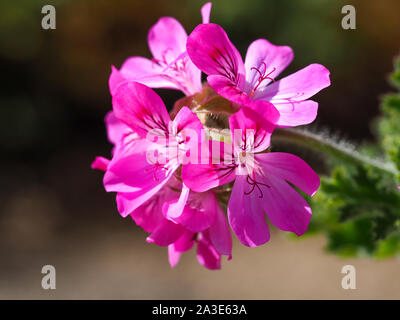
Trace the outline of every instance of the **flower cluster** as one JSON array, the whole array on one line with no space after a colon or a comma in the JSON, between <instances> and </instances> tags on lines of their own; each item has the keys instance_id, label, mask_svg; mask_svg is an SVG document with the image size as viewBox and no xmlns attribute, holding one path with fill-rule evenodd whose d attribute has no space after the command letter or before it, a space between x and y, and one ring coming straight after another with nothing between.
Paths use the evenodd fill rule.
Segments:
<instances>
[{"instance_id":1,"label":"flower cluster","mask_svg":"<svg viewBox=\"0 0 400 320\"><path fill-rule=\"evenodd\" d=\"M329 72L323 65L313 64L280 80L274 80L293 59L291 47L274 45L264 39L259 39L250 44L244 61L221 26L209 22L211 3L206 3L201 10L203 23L197 26L189 36L178 21L170 17L163 17L149 30L148 43L153 58L134 57L128 58L119 70L113 67L109 82L113 109L105 118L109 140L114 144L111 160L97 156L91 167L105 171L104 185L107 192L116 192L117 209L123 217L131 216L137 225L150 233L146 241L168 247L169 261L172 267L177 264L182 254L196 245L198 262L209 269L220 269L222 254L231 259L232 242L230 228L243 244L250 247L262 245L269 240L270 234L266 218L279 229L302 235L307 229L311 216L310 206L292 185L312 196L319 187L319 177L306 163L295 155L269 151L271 136L275 127L289 127L308 124L316 118L318 103L308 99L322 89L330 85ZM186 96L176 102L170 114L162 100L151 88L168 88L182 91ZM207 75L207 83L201 84L201 72Z\"/></svg>"}]
</instances>

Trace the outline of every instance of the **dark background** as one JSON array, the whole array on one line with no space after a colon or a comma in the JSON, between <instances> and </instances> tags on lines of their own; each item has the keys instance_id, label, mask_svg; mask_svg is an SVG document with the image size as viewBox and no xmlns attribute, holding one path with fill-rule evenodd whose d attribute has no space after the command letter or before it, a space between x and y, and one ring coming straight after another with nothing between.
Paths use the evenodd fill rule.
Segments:
<instances>
[{"instance_id":1,"label":"dark background","mask_svg":"<svg viewBox=\"0 0 400 320\"><path fill-rule=\"evenodd\" d=\"M235 242L234 259L223 266L223 271L210 272L197 265L193 253L187 254L177 269L169 270L166 249L145 243L145 235L130 218L122 219L117 212L113 195L105 192L102 185L102 173L90 170L90 164L96 155L109 156L111 147L106 138L103 117L112 106L107 82L112 64L119 68L126 57L134 55L150 57L146 39L149 28L162 16L174 16L183 24L188 33L201 21L200 10L203 1L179 1L89 0L75 1L3 0L0 5L0 139L1 161L0 192L0 298L7 298L232 298L387 297L400 297L388 270L394 270L396 261L378 263L368 260L352 260L353 265L362 264L366 284L352 296L340 288L340 267L348 262L323 253L323 238L293 242L287 241L281 233L274 232L271 242L262 248L248 249ZM237 1L214 1L211 19L225 28L242 55L253 40L263 37L276 44L292 46L296 58L283 76L312 63L321 63L331 70L332 85L314 98L320 103L319 115L314 127L324 127L357 143L373 140L373 119L379 115L379 97L391 89L386 80L392 68L393 57L400 52L400 2L396 0L367 0L351 1L331 0L275 1L269 0ZM52 263L57 269L57 291L49 293L40 289L41 266ZM346 4L354 4L357 14L357 30L341 29L341 7ZM46 4L56 5L57 30L41 29L41 7ZM178 92L157 90L169 107L182 95ZM291 262L295 259L301 264L295 269ZM372 280L366 275L372 273L377 276ZM300 287L296 281L305 282Z\"/></svg>"}]
</instances>

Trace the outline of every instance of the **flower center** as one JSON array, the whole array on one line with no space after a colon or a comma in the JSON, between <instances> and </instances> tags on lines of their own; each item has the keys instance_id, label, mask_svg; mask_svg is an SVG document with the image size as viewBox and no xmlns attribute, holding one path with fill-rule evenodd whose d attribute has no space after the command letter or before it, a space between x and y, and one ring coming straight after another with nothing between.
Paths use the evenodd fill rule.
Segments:
<instances>
[{"instance_id":1,"label":"flower center","mask_svg":"<svg viewBox=\"0 0 400 320\"><path fill-rule=\"evenodd\" d=\"M157 162L151 167L144 170L147 172L153 171L153 177L154 181L159 181L159 179L156 174L157 174L158 170L168 170L168 168L164 165Z\"/></svg>"},{"instance_id":2,"label":"flower center","mask_svg":"<svg viewBox=\"0 0 400 320\"><path fill-rule=\"evenodd\" d=\"M254 94L263 81L267 79L273 81L271 82L275 82L274 78L270 77L270 75L276 70L275 66L272 70L272 71L267 74L266 75L267 70L267 67L265 63L266 62L262 62L262 66L264 66L264 70L262 73L260 69L256 67L252 67L251 70L254 70L258 72L259 76L256 84L252 91L251 90L250 96L254 95Z\"/></svg>"},{"instance_id":3,"label":"flower center","mask_svg":"<svg viewBox=\"0 0 400 320\"><path fill-rule=\"evenodd\" d=\"M270 186L264 183L259 182L255 181L255 178L253 174L253 178L248 175L247 178L247 183L251 186L251 190L247 192L244 192L245 195L249 195L250 194L257 188L259 192L260 193L259 198L263 198L263 193L261 188L260 185L265 187L270 188Z\"/></svg>"}]
</instances>

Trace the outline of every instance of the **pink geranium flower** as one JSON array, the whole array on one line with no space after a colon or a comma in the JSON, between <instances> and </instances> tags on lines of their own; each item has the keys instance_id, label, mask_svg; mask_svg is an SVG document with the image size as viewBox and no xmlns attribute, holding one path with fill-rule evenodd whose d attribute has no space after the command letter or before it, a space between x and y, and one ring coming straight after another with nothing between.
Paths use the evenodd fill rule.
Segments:
<instances>
[{"instance_id":1,"label":"pink geranium flower","mask_svg":"<svg viewBox=\"0 0 400 320\"><path fill-rule=\"evenodd\" d=\"M228 206L228 218L233 231L242 243L251 247L263 244L270 239L269 229L265 219L265 213L272 224L282 230L291 231L298 235L302 235L307 229L311 216L311 209L303 197L294 190L288 183L293 184L307 194L311 196L316 192L320 184L319 177L303 160L291 154L274 152L270 153L262 153L269 145L264 128L263 119L255 112L247 107L243 107L229 119L232 137L233 145L214 141L213 144L220 144L226 155L224 159L232 159L218 164L213 161L203 165L189 165L182 170L182 176L185 182L190 189L200 192L234 181L233 187Z\"/></svg>"},{"instance_id":2,"label":"pink geranium flower","mask_svg":"<svg viewBox=\"0 0 400 320\"><path fill-rule=\"evenodd\" d=\"M117 129L116 135L123 138L117 141L113 157L108 165L104 178L104 184L107 191L122 194L125 200L124 209L121 213L125 216L132 212L154 195L170 180L174 173L182 163L183 156L193 148L198 146L195 139L188 140L187 137L194 132L197 137L201 137L203 126L197 116L186 107L181 109L173 121L171 119L164 104L159 96L154 91L142 84L135 82L124 82L116 90L113 97L113 108L115 117L124 124ZM155 162L149 161L149 153L152 149L158 156ZM150 133L153 140L148 139ZM162 162L157 160L162 158Z\"/></svg>"},{"instance_id":3,"label":"pink geranium flower","mask_svg":"<svg viewBox=\"0 0 400 320\"><path fill-rule=\"evenodd\" d=\"M210 191L200 193L192 192L189 194L188 188L187 191L182 191L187 195L182 203L182 195L179 199L176 192L174 200L164 202L163 207L163 218L156 228L152 232L146 241L162 246L168 246L169 257L169 261L172 267L177 264L181 256L181 254L189 250L197 243L197 257L200 264L210 269L220 269L221 265L221 256L226 255L231 259L232 242L228 222L214 192ZM171 208L177 205L182 207L178 215L171 216Z\"/></svg>"},{"instance_id":4,"label":"pink geranium flower","mask_svg":"<svg viewBox=\"0 0 400 320\"><path fill-rule=\"evenodd\" d=\"M240 105L248 106L250 100L261 100L270 102L277 108L280 114L280 118L277 123L280 126L295 126L311 123L317 115L318 104L309 98L324 88L330 85L329 72L324 66L317 64L312 64L297 72L278 81L274 80L289 64L293 58L293 50L287 46L276 46L264 39L259 39L251 43L247 51L245 62L244 63L238 51L229 39L223 28L216 24L203 24L196 27L187 39L187 51L191 60L202 71L208 75L207 81L217 93L229 100Z\"/></svg>"},{"instance_id":5,"label":"pink geranium flower","mask_svg":"<svg viewBox=\"0 0 400 320\"><path fill-rule=\"evenodd\" d=\"M182 254L190 250L197 243L197 258L200 264L207 268L212 270L221 268L221 261L222 255L227 255L231 259L232 242L228 222L214 192L210 191L202 193L191 192L173 175L160 189L160 190L142 204L134 209L132 202L137 198L137 194L133 192L118 192L116 197L118 210L123 217L130 215L137 225L141 227L150 234L147 241L162 246L168 246L169 262L172 267L176 266ZM117 119L113 111L107 114L105 119L109 141L114 144L113 156L124 148L129 147L130 142L140 139L129 126ZM92 164L92 168L107 171L111 160L101 157L97 157Z\"/></svg>"},{"instance_id":6,"label":"pink geranium flower","mask_svg":"<svg viewBox=\"0 0 400 320\"><path fill-rule=\"evenodd\" d=\"M181 24L175 19L171 17L162 17L150 30L148 36L148 44L153 57L152 59L136 56L128 58L123 64L120 70L112 66L112 73L109 80L110 91L113 94L119 83L128 80L133 80L144 84L153 88L163 88L176 89L181 91L187 95L195 94L201 90L201 71L192 63L187 54L186 49L187 33ZM201 9L203 23L208 23L212 4L207 2Z\"/></svg>"}]
</instances>

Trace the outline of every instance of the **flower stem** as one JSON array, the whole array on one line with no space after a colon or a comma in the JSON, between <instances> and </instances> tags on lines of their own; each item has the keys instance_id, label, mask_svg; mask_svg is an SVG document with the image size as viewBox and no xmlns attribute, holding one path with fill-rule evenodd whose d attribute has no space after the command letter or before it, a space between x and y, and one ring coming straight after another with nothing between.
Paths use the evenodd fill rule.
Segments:
<instances>
[{"instance_id":1,"label":"flower stem","mask_svg":"<svg viewBox=\"0 0 400 320\"><path fill-rule=\"evenodd\" d=\"M370 158L363 155L358 152L350 145L343 143L339 143L328 137L323 135L321 135L304 130L285 128L279 128L274 132L273 139L276 141L282 141L300 144L318 151L350 164L364 165L368 165L381 172L388 173L388 174L398 176L399 172L391 163L387 163L379 160Z\"/></svg>"}]
</instances>

